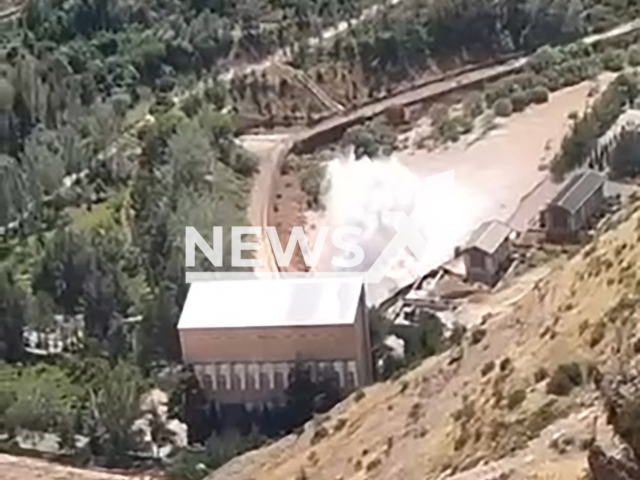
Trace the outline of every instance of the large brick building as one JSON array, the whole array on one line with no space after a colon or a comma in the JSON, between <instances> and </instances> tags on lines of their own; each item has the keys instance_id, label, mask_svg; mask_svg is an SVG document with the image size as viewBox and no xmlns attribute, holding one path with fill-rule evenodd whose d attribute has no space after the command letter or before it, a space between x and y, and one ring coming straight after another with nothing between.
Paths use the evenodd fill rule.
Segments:
<instances>
[{"instance_id":1,"label":"large brick building","mask_svg":"<svg viewBox=\"0 0 640 480\"><path fill-rule=\"evenodd\" d=\"M192 365L209 400L222 404L240 404L253 405L281 401L288 384L289 373L297 362L307 365L316 379L324 375L334 376L343 388L347 389L370 383L372 379L371 351L362 278L341 277L336 279L291 279L210 281L192 284L178 326L184 361Z\"/></svg>"}]
</instances>

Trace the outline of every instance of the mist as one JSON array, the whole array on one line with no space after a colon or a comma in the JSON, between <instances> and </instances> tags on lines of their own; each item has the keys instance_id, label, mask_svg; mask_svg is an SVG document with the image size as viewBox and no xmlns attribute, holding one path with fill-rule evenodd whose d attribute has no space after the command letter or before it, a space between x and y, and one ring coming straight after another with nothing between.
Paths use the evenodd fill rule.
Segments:
<instances>
[{"instance_id":1,"label":"mist","mask_svg":"<svg viewBox=\"0 0 640 480\"><path fill-rule=\"evenodd\" d=\"M348 241L360 245L365 253L364 263L353 269L339 269L330 263L334 255L348 257L352 254L336 249L327 242L317 271L352 271L363 272L369 270L384 249L395 235L398 227L385 213L401 211L410 216L415 212L416 223L427 244L426 251L419 260L406 248L398 255L381 283L368 285L368 301L375 304L387 297L390 293L414 280L453 256L454 249L465 232L464 212L461 207L460 196L456 191L453 170L422 179L414 174L392 156L372 159L365 157L358 160L351 154L334 158L327 166L326 188L323 200L326 210L326 223L331 230L343 226L356 226L362 229L361 236L343 237Z\"/></svg>"}]
</instances>

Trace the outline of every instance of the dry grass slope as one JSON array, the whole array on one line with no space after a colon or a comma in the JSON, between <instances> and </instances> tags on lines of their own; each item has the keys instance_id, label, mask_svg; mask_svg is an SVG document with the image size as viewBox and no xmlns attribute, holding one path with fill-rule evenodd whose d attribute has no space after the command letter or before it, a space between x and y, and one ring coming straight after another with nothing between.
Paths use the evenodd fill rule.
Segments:
<instances>
[{"instance_id":1,"label":"dry grass slope","mask_svg":"<svg viewBox=\"0 0 640 480\"><path fill-rule=\"evenodd\" d=\"M398 380L366 388L358 402L353 395L324 416L309 423L300 437L292 436L236 459L210 476L208 480L293 480L301 475L312 480L360 479L369 478L411 480L453 475L457 478L495 478L501 472L512 478L578 479L586 466L585 450L596 432L601 445L610 440L595 386L604 372L615 370L636 355L633 347L639 337L635 320L640 291L635 267L640 259L640 204L632 205L618 217L610 231L601 233L595 241L572 258L555 259L548 273L515 302L501 305L495 299L510 297L503 292L474 300L492 305L493 315L485 326L487 333L476 345L465 338L462 359L454 359L449 353L430 359ZM319 427L327 434L317 442L312 438Z\"/></svg>"}]
</instances>

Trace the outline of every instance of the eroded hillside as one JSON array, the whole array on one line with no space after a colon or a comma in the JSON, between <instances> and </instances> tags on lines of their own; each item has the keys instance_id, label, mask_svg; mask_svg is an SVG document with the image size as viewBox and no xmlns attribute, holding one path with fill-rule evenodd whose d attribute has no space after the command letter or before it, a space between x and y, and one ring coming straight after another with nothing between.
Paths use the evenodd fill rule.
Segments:
<instances>
[{"instance_id":1,"label":"eroded hillside","mask_svg":"<svg viewBox=\"0 0 640 480\"><path fill-rule=\"evenodd\" d=\"M236 459L210 476L209 480L365 479L370 478L411 480L453 475L457 478L579 478L587 468L587 450L595 438L605 449L614 445L597 387L603 375L627 366L635 356L638 335L635 318L638 302L636 265L640 259L640 203L635 202L608 223L593 242L571 258L559 257L513 286L516 296L504 291L471 301L491 305L492 312L470 328L459 348L430 359L398 380L375 385L351 396L325 416L308 423L302 436L292 435L269 446ZM521 295L523 283L529 285Z\"/></svg>"}]
</instances>

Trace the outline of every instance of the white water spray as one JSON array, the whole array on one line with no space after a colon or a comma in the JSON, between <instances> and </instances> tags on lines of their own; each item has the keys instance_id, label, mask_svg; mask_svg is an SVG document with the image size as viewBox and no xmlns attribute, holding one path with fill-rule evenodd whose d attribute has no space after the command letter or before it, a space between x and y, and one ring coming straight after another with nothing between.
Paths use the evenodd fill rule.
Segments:
<instances>
[{"instance_id":1,"label":"white water spray","mask_svg":"<svg viewBox=\"0 0 640 480\"><path fill-rule=\"evenodd\" d=\"M353 154L347 157L337 158L329 163L327 171L328 190L325 196L326 214L325 224L331 229L346 225L362 227L362 234L356 238L348 238L350 242L358 243L365 250L365 260L357 271L367 271L396 233L397 226L385 217L386 212L401 211L409 216L418 208L420 232L428 242L428 249L423 258L417 259L405 249L397 258L382 283L369 285L368 300L374 304L387 297L389 293L407 284L452 257L455 245L468 233L464 229L464 212L461 206L460 192L456 192L453 170L422 179L416 176L394 158L377 158L373 160L365 157L356 161ZM330 250L324 251L319 270L331 270L331 257L337 253Z\"/></svg>"}]
</instances>

